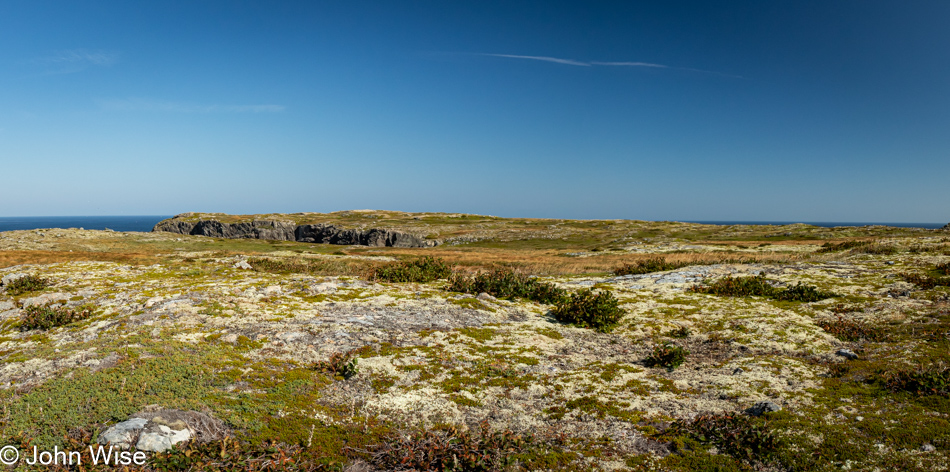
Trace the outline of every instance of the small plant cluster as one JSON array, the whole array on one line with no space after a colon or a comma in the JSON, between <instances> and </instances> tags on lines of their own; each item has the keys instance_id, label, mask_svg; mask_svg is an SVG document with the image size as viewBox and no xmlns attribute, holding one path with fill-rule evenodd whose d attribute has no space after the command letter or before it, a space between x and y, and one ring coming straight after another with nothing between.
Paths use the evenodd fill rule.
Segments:
<instances>
[{"instance_id":1,"label":"small plant cluster","mask_svg":"<svg viewBox=\"0 0 950 472\"><path fill-rule=\"evenodd\" d=\"M947 263L937 264L935 267L935 271L943 275L950 275L950 262L945 262Z\"/></svg>"},{"instance_id":2,"label":"small plant cluster","mask_svg":"<svg viewBox=\"0 0 950 472\"><path fill-rule=\"evenodd\" d=\"M317 361L313 367L317 371L348 379L358 373L357 362L359 352L355 350L344 352L338 352L331 354L327 360Z\"/></svg>"},{"instance_id":3,"label":"small plant cluster","mask_svg":"<svg viewBox=\"0 0 950 472\"><path fill-rule=\"evenodd\" d=\"M619 300L608 291L596 292L589 289L583 289L566 298L559 300L551 314L559 321L576 325L576 326L590 328L603 333L609 332L619 323L625 312L619 306Z\"/></svg>"},{"instance_id":4,"label":"small plant cluster","mask_svg":"<svg viewBox=\"0 0 950 472\"><path fill-rule=\"evenodd\" d=\"M31 305L24 308L22 313L19 326L22 331L27 331L35 329L46 330L56 327L62 326L89 318L93 313L93 308L86 306L75 308L48 303L44 305Z\"/></svg>"},{"instance_id":5,"label":"small plant cluster","mask_svg":"<svg viewBox=\"0 0 950 472\"><path fill-rule=\"evenodd\" d=\"M950 286L950 277L931 277L926 275L905 273L901 275L904 280L926 290L942 286Z\"/></svg>"},{"instance_id":6,"label":"small plant cluster","mask_svg":"<svg viewBox=\"0 0 950 472\"><path fill-rule=\"evenodd\" d=\"M941 368L935 367L925 368L921 367L916 369L904 369L896 371L880 373L881 379L886 387L893 391L904 391L919 396L931 395L950 396L950 368Z\"/></svg>"},{"instance_id":7,"label":"small plant cluster","mask_svg":"<svg viewBox=\"0 0 950 472\"><path fill-rule=\"evenodd\" d=\"M684 326L680 327L667 332L667 336L674 338L688 338L692 334L690 330Z\"/></svg>"},{"instance_id":8,"label":"small plant cluster","mask_svg":"<svg viewBox=\"0 0 950 472\"><path fill-rule=\"evenodd\" d=\"M51 282L49 279L40 277L36 275L31 274L18 278L5 285L5 291L12 296L17 296L29 292L41 290L49 286Z\"/></svg>"},{"instance_id":9,"label":"small plant cluster","mask_svg":"<svg viewBox=\"0 0 950 472\"><path fill-rule=\"evenodd\" d=\"M195 471L215 472L236 470L257 472L298 471L318 472L339 470L339 465L326 463L325 460L314 459L304 454L304 448L275 442L252 443L238 440L230 436L210 441L191 441L177 445L167 451L152 454L142 467L123 467L122 470L156 471L160 472ZM112 471L117 469L110 466L94 465L91 445L95 444L93 432L82 427L70 431L64 438L68 450L79 451L81 465L78 470L92 471ZM43 469L55 472L63 472L77 470L74 466L66 464L53 464ZM23 444L21 449L27 449L27 444Z\"/></svg>"},{"instance_id":10,"label":"small plant cluster","mask_svg":"<svg viewBox=\"0 0 950 472\"><path fill-rule=\"evenodd\" d=\"M834 293L821 291L815 287L799 283L785 288L778 288L769 283L763 273L756 276L744 277L734 277L728 276L708 285L697 285L690 287L689 292L702 293L724 296L738 297L761 296L777 300L784 301L813 302L838 296Z\"/></svg>"},{"instance_id":11,"label":"small plant cluster","mask_svg":"<svg viewBox=\"0 0 950 472\"><path fill-rule=\"evenodd\" d=\"M754 461L764 461L774 454L780 445L780 440L770 429L767 424L759 424L750 417L736 414L722 414L718 415L701 415L692 420L680 420L673 423L667 433L682 436L687 436L699 442L715 445L719 451L741 460Z\"/></svg>"},{"instance_id":12,"label":"small plant cluster","mask_svg":"<svg viewBox=\"0 0 950 472\"><path fill-rule=\"evenodd\" d=\"M885 331L880 328L861 321L846 319L839 316L834 320L822 320L817 323L823 330L831 334L840 340L851 342L863 340L872 341L882 341L886 339Z\"/></svg>"},{"instance_id":13,"label":"small plant cluster","mask_svg":"<svg viewBox=\"0 0 950 472\"><path fill-rule=\"evenodd\" d=\"M484 292L499 298L522 298L548 304L556 303L566 298L566 291L550 283L543 282L524 274L516 273L508 269L496 269L489 272L481 272L471 277L455 273L444 290L450 291L476 294Z\"/></svg>"},{"instance_id":14,"label":"small plant cluster","mask_svg":"<svg viewBox=\"0 0 950 472\"><path fill-rule=\"evenodd\" d=\"M626 263L614 270L614 274L618 276L642 274L672 270L691 265L690 263L682 262L668 262L663 258L657 257L638 261L632 264Z\"/></svg>"},{"instance_id":15,"label":"small plant cluster","mask_svg":"<svg viewBox=\"0 0 950 472\"><path fill-rule=\"evenodd\" d=\"M376 270L373 278L381 281L397 283L405 283L409 282L418 283L427 283L436 280L449 277L451 273L451 268L442 259L428 256L416 260L400 262L381 267Z\"/></svg>"},{"instance_id":16,"label":"small plant cluster","mask_svg":"<svg viewBox=\"0 0 950 472\"><path fill-rule=\"evenodd\" d=\"M664 367L671 371L680 366L684 363L686 358L689 354L689 351L670 342L655 345L651 354L645 360L646 365L650 367Z\"/></svg>"},{"instance_id":17,"label":"small plant cluster","mask_svg":"<svg viewBox=\"0 0 950 472\"><path fill-rule=\"evenodd\" d=\"M847 241L839 243L824 243L817 252L820 253L826 253L843 251L865 246L872 244L872 241Z\"/></svg>"},{"instance_id":18,"label":"small plant cluster","mask_svg":"<svg viewBox=\"0 0 950 472\"><path fill-rule=\"evenodd\" d=\"M416 432L411 435L394 437L375 452L371 460L372 464L381 470L406 470L442 472L447 471L483 472L505 470L516 462L516 455L521 453L533 443L533 438L520 436L510 431L492 431L487 422L481 422L479 427L472 430L461 430L453 426L447 426L431 430Z\"/></svg>"}]
</instances>

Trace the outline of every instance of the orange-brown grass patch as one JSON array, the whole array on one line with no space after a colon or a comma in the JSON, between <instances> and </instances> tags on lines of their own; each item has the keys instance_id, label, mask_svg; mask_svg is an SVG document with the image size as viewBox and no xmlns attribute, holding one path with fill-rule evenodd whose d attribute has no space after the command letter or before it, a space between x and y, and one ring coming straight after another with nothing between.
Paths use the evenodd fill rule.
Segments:
<instances>
[{"instance_id":1,"label":"orange-brown grass patch","mask_svg":"<svg viewBox=\"0 0 950 472\"><path fill-rule=\"evenodd\" d=\"M45 264L78 261L95 261L114 262L130 264L151 264L162 261L153 254L79 251L70 252L66 251L20 250L11 251L0 251L0 268L24 264Z\"/></svg>"}]
</instances>

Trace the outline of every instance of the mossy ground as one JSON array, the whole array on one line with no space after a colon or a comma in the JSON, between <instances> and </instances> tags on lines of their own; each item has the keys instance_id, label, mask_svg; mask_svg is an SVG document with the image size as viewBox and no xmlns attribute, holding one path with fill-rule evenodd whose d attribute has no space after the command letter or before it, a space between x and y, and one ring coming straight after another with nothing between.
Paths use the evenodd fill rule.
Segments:
<instances>
[{"instance_id":1,"label":"mossy ground","mask_svg":"<svg viewBox=\"0 0 950 472\"><path fill-rule=\"evenodd\" d=\"M897 389L893 374L944 368L950 363L950 288L919 288L899 276L907 272L937 276L937 266L950 261L950 240L943 233L881 228L750 227L614 221L516 220L458 215L350 213L339 218L385 220L414 227L424 225L441 238L454 231L460 239L432 250L345 247L262 241L233 241L176 235L57 230L0 233L0 273L29 272L50 279L49 287L23 294L0 293L0 434L7 440L62 445L64 434L76 428L95 430L151 405L207 411L226 421L241 439L299 445L303 454L340 466L358 459L370 461L372 448L408 431L453 425L474 428L480 423L546 438L517 458L523 469L742 470L946 470L950 445L950 399L940 389L931 394ZM549 305L523 300L484 300L443 290L446 282L378 283L358 277L363 269L427 254L442 255L459 269L518 267L572 292L585 288L611 291L626 313L612 332L602 333L557 322ZM671 434L669 424L701 414L738 413L764 399L784 408L751 421L781 439L769 455L736 458L693 436ZM803 283L838 296L810 303L753 297L728 298L687 291L694 284L761 273L782 287ZM47 303L96 307L91 317L44 331L19 329L22 305ZM623 263L656 256L704 262L664 272L616 277L611 271ZM333 353L357 351L359 373L343 381L313 367ZM672 370L646 362L654 347L670 342L689 351L683 364ZM821 252L822 243L844 243L857 237L895 250L866 252L856 247ZM250 255L284 261L254 270L234 269L234 263ZM842 347L856 352L857 361L834 355ZM708 263L749 257L748 263ZM846 328L825 330L833 321Z\"/></svg>"}]
</instances>

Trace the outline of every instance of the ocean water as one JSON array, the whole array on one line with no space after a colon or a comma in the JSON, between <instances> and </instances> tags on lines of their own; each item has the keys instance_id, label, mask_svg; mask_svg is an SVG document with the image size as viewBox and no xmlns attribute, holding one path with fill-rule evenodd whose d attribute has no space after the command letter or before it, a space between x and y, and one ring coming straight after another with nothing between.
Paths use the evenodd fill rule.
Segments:
<instances>
[{"instance_id":1,"label":"ocean water","mask_svg":"<svg viewBox=\"0 0 950 472\"><path fill-rule=\"evenodd\" d=\"M102 230L106 228L117 231L149 232L156 223L171 216L150 216L64 216L42 217L0 217L0 231L24 230L52 228L78 228Z\"/></svg>"},{"instance_id":2,"label":"ocean water","mask_svg":"<svg viewBox=\"0 0 950 472\"><path fill-rule=\"evenodd\" d=\"M914 228L937 229L941 228L947 223L892 223L870 222L811 222L789 221L780 222L754 221L686 221L692 223L723 225L786 225L799 223L821 227L827 227L852 226L856 227L865 226L886 226L906 228Z\"/></svg>"}]
</instances>

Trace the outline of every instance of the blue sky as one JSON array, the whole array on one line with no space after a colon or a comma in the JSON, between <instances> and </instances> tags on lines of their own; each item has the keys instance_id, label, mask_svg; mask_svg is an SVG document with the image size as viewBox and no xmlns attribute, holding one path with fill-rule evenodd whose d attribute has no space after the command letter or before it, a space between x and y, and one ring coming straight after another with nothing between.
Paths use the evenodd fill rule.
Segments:
<instances>
[{"instance_id":1,"label":"blue sky","mask_svg":"<svg viewBox=\"0 0 950 472\"><path fill-rule=\"evenodd\" d=\"M0 3L0 216L128 214L172 214L191 210L236 213L327 211L363 208L491 214L498 216L699 220L950 222L950 1L523 2L513 1L443 2L200 2L55 2L10 0Z\"/></svg>"}]
</instances>

